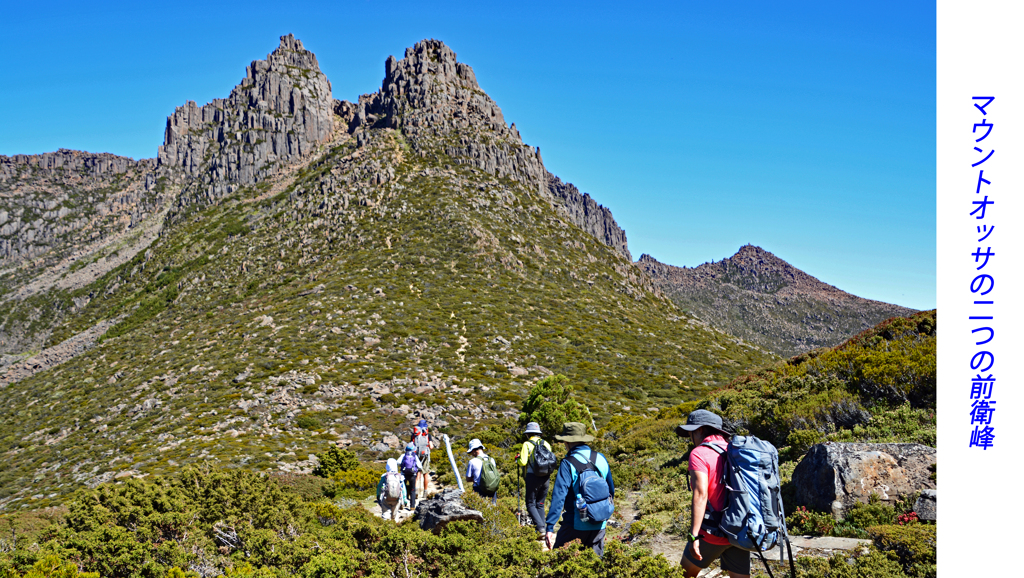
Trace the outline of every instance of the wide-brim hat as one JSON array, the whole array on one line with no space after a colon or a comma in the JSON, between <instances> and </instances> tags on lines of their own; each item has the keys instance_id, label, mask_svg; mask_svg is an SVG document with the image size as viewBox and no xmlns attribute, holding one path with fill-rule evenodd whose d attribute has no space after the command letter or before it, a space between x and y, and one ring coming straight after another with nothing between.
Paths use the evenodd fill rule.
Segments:
<instances>
[{"instance_id":1,"label":"wide-brim hat","mask_svg":"<svg viewBox=\"0 0 1024 578\"><path fill-rule=\"evenodd\" d=\"M531 433L540 434L542 433L540 426L537 422L529 422L527 425L524 433L531 434Z\"/></svg>"},{"instance_id":2,"label":"wide-brim hat","mask_svg":"<svg viewBox=\"0 0 1024 578\"><path fill-rule=\"evenodd\" d=\"M593 441L596 438L586 433L586 426L578 422L569 422L563 424L563 429L561 434L553 436L557 441L567 443L583 442L584 443Z\"/></svg>"},{"instance_id":3,"label":"wide-brim hat","mask_svg":"<svg viewBox=\"0 0 1024 578\"><path fill-rule=\"evenodd\" d=\"M707 410L699 409L690 413L687 419L687 423L676 427L675 432L679 437L687 437L689 433L705 426L716 430L727 436L731 436L724 428L722 419L717 415Z\"/></svg>"},{"instance_id":4,"label":"wide-brim hat","mask_svg":"<svg viewBox=\"0 0 1024 578\"><path fill-rule=\"evenodd\" d=\"M466 453L470 453L477 449L484 449L484 445L482 443L479 439L474 438L469 442L468 449Z\"/></svg>"}]
</instances>

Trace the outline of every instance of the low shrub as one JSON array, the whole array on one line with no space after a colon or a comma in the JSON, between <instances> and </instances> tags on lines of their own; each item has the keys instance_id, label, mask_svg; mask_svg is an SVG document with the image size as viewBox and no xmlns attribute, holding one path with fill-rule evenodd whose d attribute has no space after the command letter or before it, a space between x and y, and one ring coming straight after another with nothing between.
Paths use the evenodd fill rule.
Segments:
<instances>
[{"instance_id":1,"label":"low shrub","mask_svg":"<svg viewBox=\"0 0 1024 578\"><path fill-rule=\"evenodd\" d=\"M790 514L786 521L787 527L790 533L800 535L829 535L835 526L836 522L831 514L812 511L803 506L800 506Z\"/></svg>"},{"instance_id":2,"label":"low shrub","mask_svg":"<svg viewBox=\"0 0 1024 578\"><path fill-rule=\"evenodd\" d=\"M318 477L331 478L335 473L351 470L357 468L360 464L358 459L354 453L348 450L341 449L336 446L331 446L326 452L318 456L319 461L318 466L311 472Z\"/></svg>"},{"instance_id":3,"label":"low shrub","mask_svg":"<svg viewBox=\"0 0 1024 578\"><path fill-rule=\"evenodd\" d=\"M870 527L867 530L878 550L889 555L890 559L898 561L907 575L916 578L934 578L936 574L936 550L937 546L936 535L936 526L929 524L913 523L904 525L882 525Z\"/></svg>"},{"instance_id":4,"label":"low shrub","mask_svg":"<svg viewBox=\"0 0 1024 578\"><path fill-rule=\"evenodd\" d=\"M382 473L361 466L353 469L335 472L331 478L334 482L334 486L324 490L329 498L365 498L369 493L373 493Z\"/></svg>"}]
</instances>

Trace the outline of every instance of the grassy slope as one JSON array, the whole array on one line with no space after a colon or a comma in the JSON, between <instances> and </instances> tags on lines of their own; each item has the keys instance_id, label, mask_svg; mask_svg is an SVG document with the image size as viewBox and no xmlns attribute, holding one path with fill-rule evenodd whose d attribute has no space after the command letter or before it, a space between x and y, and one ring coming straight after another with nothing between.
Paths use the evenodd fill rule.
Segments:
<instances>
[{"instance_id":1,"label":"grassy slope","mask_svg":"<svg viewBox=\"0 0 1024 578\"><path fill-rule=\"evenodd\" d=\"M189 462L210 460L257 469L277 469L327 447L327 440L348 436L360 447L381 439L379 432L406 430L406 411L429 410L445 418L454 436L510 413L539 370L517 377L508 369L541 366L571 377L601 423L624 411L621 405L665 407L692 398L771 357L680 314L668 301L649 292L628 262L577 228L561 221L547 202L519 183L455 165L443 156L411 157L398 132L375 128L366 147L357 150L351 140L337 142L305 167L283 193L267 196L274 182L241 191L217 205L179 218L147 252L69 297L92 294L92 301L55 328L53 344L106 318L128 315L97 348L57 368L0 390L1 453L8 465L0 475L1 500L42 506L83 482L96 483L119 471L169 472ZM443 386L439 394L415 394L413 379ZM366 384L387 383L392 392L370 398ZM395 175L381 186L370 180L388 166Z\"/></svg>"}]
</instances>

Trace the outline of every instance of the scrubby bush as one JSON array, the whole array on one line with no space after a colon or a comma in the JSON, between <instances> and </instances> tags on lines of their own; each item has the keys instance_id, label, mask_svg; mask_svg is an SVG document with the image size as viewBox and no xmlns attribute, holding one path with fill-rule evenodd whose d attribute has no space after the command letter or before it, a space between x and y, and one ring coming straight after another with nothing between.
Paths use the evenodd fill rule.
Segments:
<instances>
[{"instance_id":1,"label":"scrubby bush","mask_svg":"<svg viewBox=\"0 0 1024 578\"><path fill-rule=\"evenodd\" d=\"M364 498L373 493L382 473L361 466L353 469L335 472L330 479L335 483L324 491L329 498Z\"/></svg>"},{"instance_id":2,"label":"scrubby bush","mask_svg":"<svg viewBox=\"0 0 1024 578\"><path fill-rule=\"evenodd\" d=\"M797 560L798 569L796 574L802 578L908 578L898 563L879 551L872 551L864 555L852 556L838 553L829 558L804 557Z\"/></svg>"},{"instance_id":3,"label":"scrubby bush","mask_svg":"<svg viewBox=\"0 0 1024 578\"><path fill-rule=\"evenodd\" d=\"M835 526L835 520L831 514L812 511L803 506L799 506L788 516L786 522L789 532L796 535L829 535Z\"/></svg>"},{"instance_id":4,"label":"scrubby bush","mask_svg":"<svg viewBox=\"0 0 1024 578\"><path fill-rule=\"evenodd\" d=\"M936 525L916 523L907 525L881 525L868 528L868 532L879 550L889 555L890 559L898 561L907 575L917 578L934 578L936 574Z\"/></svg>"},{"instance_id":5,"label":"scrubby bush","mask_svg":"<svg viewBox=\"0 0 1024 578\"><path fill-rule=\"evenodd\" d=\"M566 376L560 374L543 378L532 388L522 406L519 422L523 428L529 422L538 422L545 438L549 439L562 431L563 424L567 422L579 422L589 426L593 421L590 411L587 407L571 397L574 389Z\"/></svg>"},{"instance_id":6,"label":"scrubby bush","mask_svg":"<svg viewBox=\"0 0 1024 578\"><path fill-rule=\"evenodd\" d=\"M320 477L329 478L338 472L343 472L357 468L360 464L358 459L354 453L348 450L342 449L336 446L332 446L322 455L318 456L319 462L317 467L313 470L313 474Z\"/></svg>"},{"instance_id":7,"label":"scrubby bush","mask_svg":"<svg viewBox=\"0 0 1024 578\"><path fill-rule=\"evenodd\" d=\"M897 513L894 507L881 503L877 494L870 494L869 503L865 504L859 502L854 504L845 515L845 520L856 528L863 529L873 526L894 523Z\"/></svg>"}]
</instances>

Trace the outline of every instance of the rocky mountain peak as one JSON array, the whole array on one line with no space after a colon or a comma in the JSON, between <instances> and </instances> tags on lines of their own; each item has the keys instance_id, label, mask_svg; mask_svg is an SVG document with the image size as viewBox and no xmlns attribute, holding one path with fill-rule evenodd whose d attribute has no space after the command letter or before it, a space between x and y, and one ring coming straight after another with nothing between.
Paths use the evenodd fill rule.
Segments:
<instances>
[{"instance_id":1,"label":"rocky mountain peak","mask_svg":"<svg viewBox=\"0 0 1024 578\"><path fill-rule=\"evenodd\" d=\"M461 134L460 144L467 140L477 140L485 134L489 140L497 139L506 151L515 154L509 147L524 146L517 131L507 126L501 110L491 98L481 90L473 70L469 65L457 61L456 53L439 40L422 40L407 50L401 61L390 55L385 63L385 77L379 92L361 97L353 127L381 122L384 126L400 129L411 138ZM543 171L539 169L539 153L527 147L528 156L515 167L516 178L543 182Z\"/></svg>"},{"instance_id":2,"label":"rocky mountain peak","mask_svg":"<svg viewBox=\"0 0 1024 578\"><path fill-rule=\"evenodd\" d=\"M333 130L334 103L330 83L320 69L315 55L304 48L301 42L290 34L281 37L279 46L264 60L254 61L247 67L246 76L225 99L216 99L200 108L192 100L177 108L167 121L164 143L159 149L158 159L160 166L180 169L199 184L190 195L182 195L181 204L210 203L241 186L254 184L275 173L278 168L306 157L320 144L329 140Z\"/></svg>"},{"instance_id":3,"label":"rocky mountain peak","mask_svg":"<svg viewBox=\"0 0 1024 578\"><path fill-rule=\"evenodd\" d=\"M364 127L386 127L400 129L414 151L421 156L445 155L458 164L469 165L495 175L527 183L542 197L547 198L562 216L629 259L625 232L617 225L609 209L602 206L570 183L562 181L545 169L539 150L524 144L515 124L507 125L500 107L480 88L472 67L457 60L456 53L439 40L422 40L406 50L403 60L390 55L385 63L385 77L380 91L360 97L358 106L342 102L337 108L343 116L352 110L351 131Z\"/></svg>"},{"instance_id":4,"label":"rocky mountain peak","mask_svg":"<svg viewBox=\"0 0 1024 578\"><path fill-rule=\"evenodd\" d=\"M421 41L412 47L406 49L404 58L400 61L390 55L385 64L386 76L381 88L385 93L389 92L389 85L400 86L404 77L421 81L432 77L435 81L465 86L470 89L479 89L473 70L469 65L457 61L456 53L439 40L430 39Z\"/></svg>"},{"instance_id":5,"label":"rocky mountain peak","mask_svg":"<svg viewBox=\"0 0 1024 578\"><path fill-rule=\"evenodd\" d=\"M731 257L691 268L663 264L647 254L642 255L636 264L653 279L655 284L679 306L729 333L758 344L780 355L792 355L818 347L836 345L845 339L890 317L913 314L914 310L851 295L800 270L767 250L749 244L742 247Z\"/></svg>"}]
</instances>

